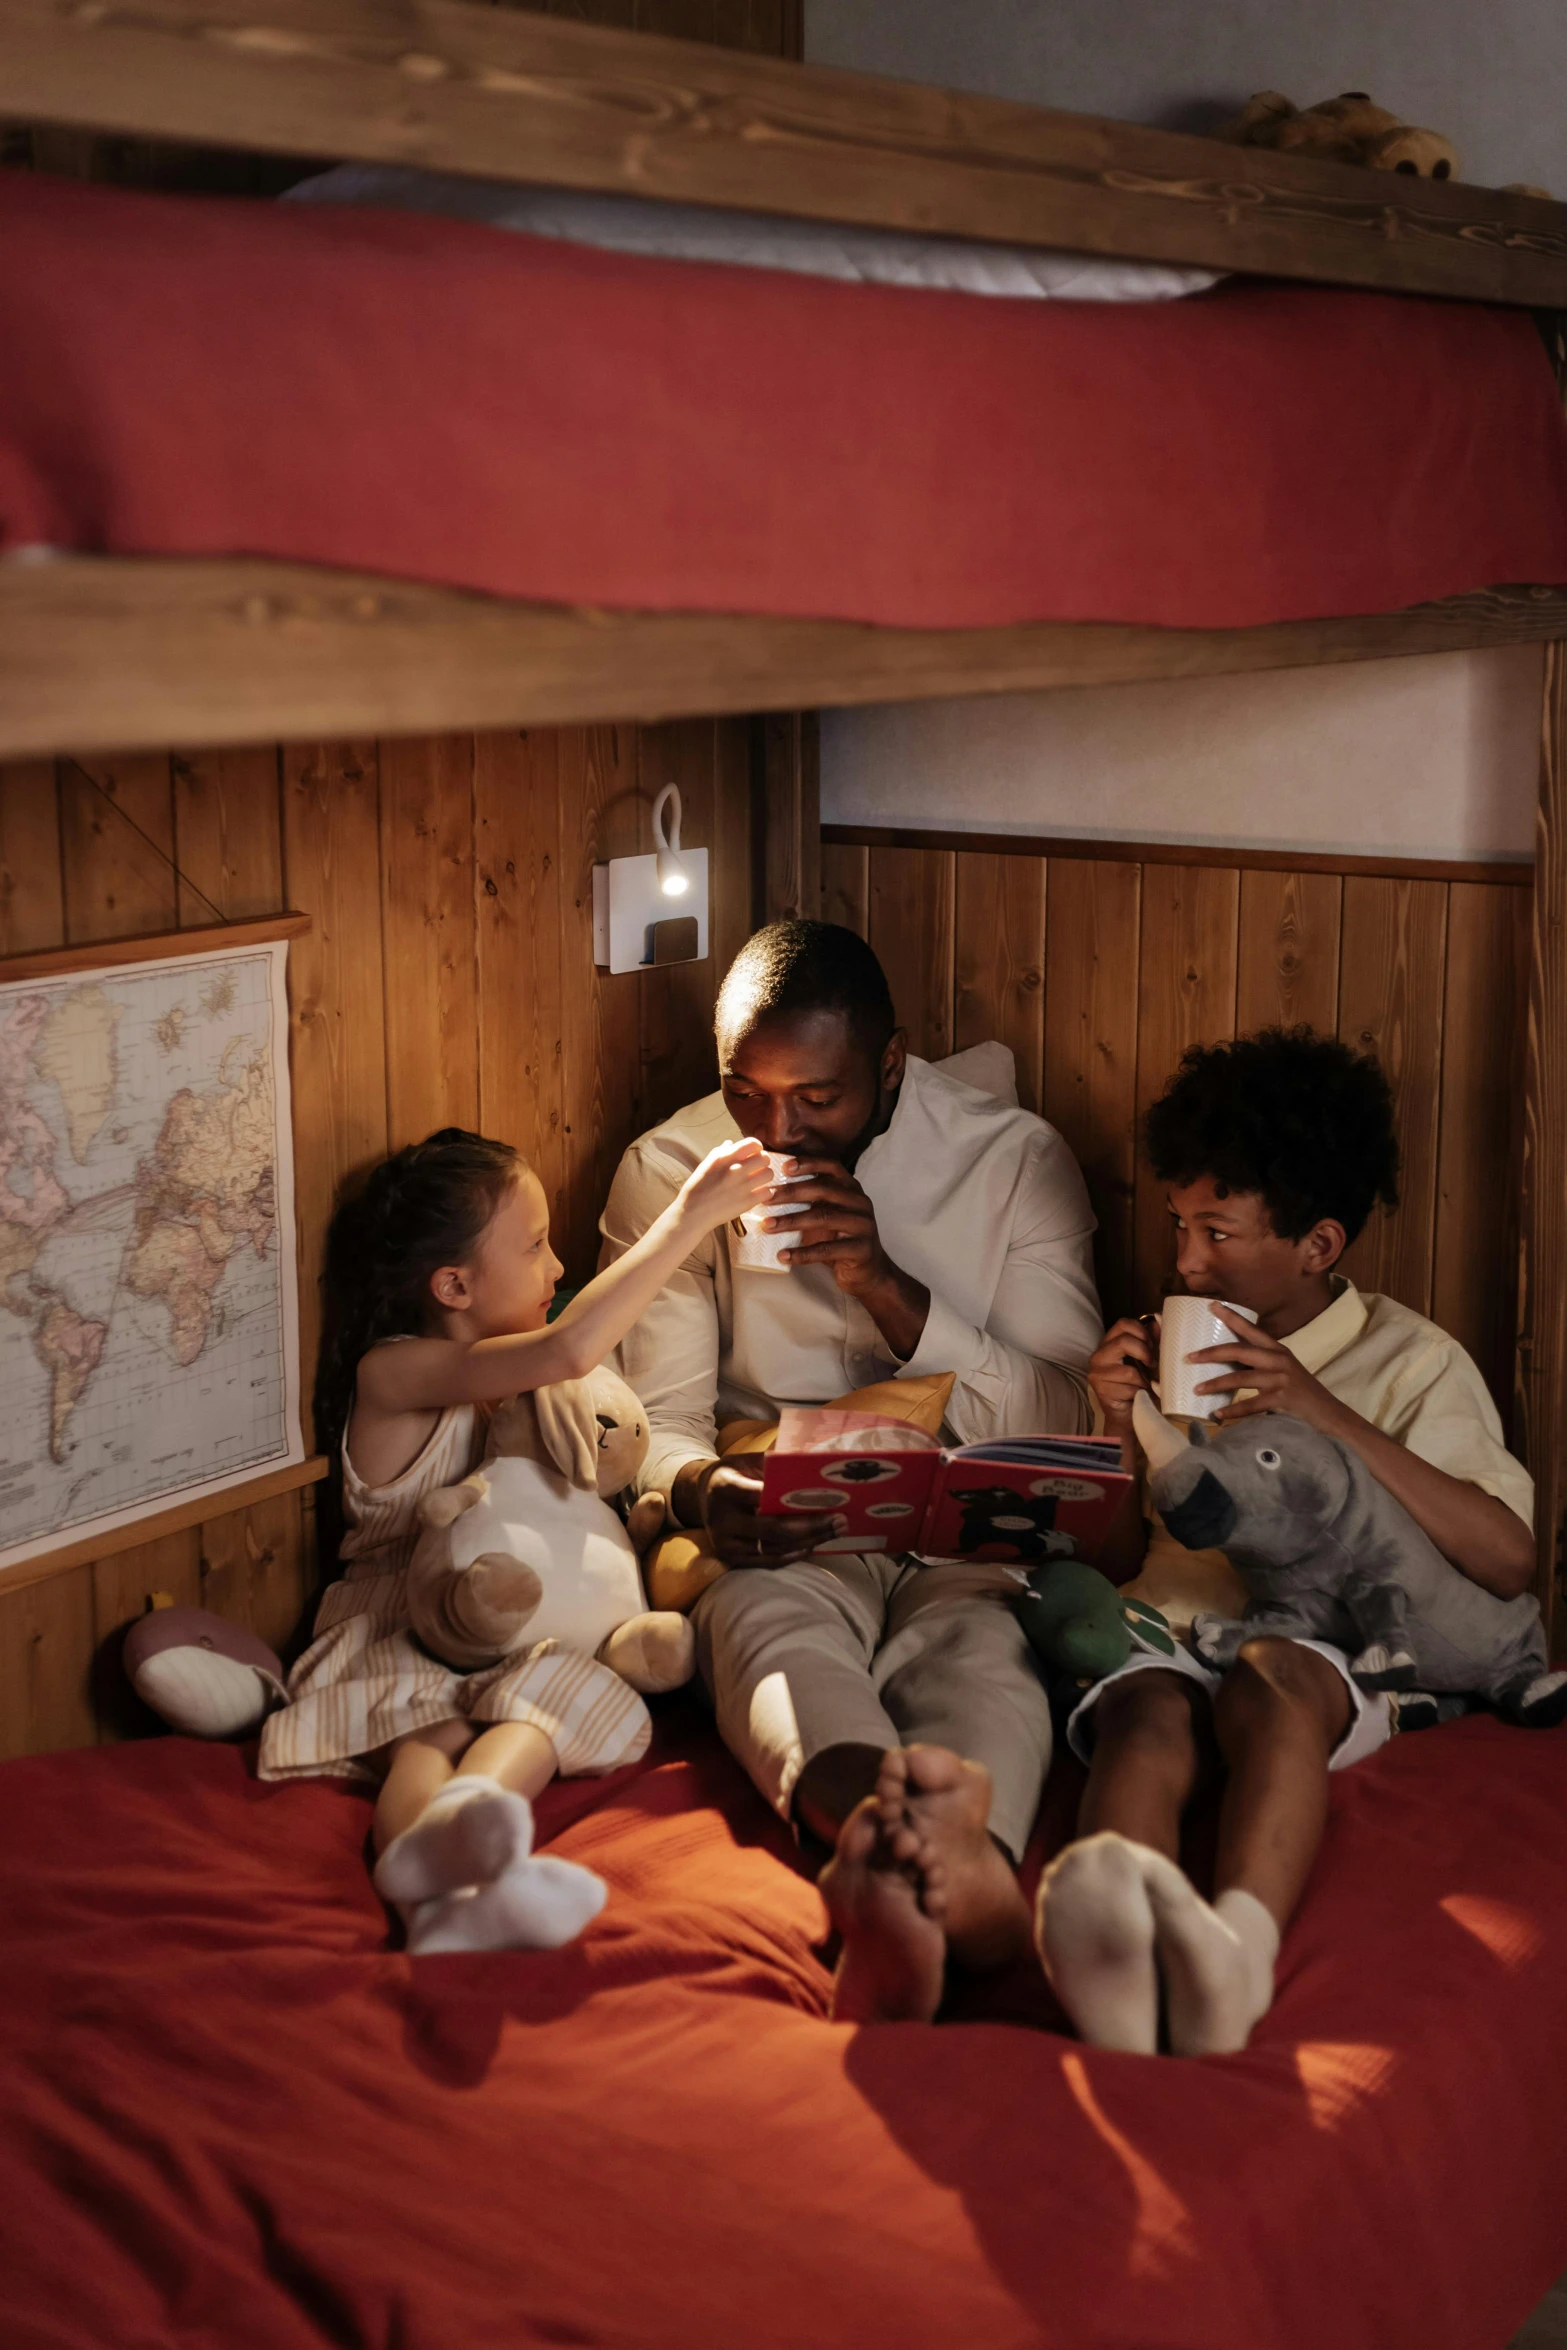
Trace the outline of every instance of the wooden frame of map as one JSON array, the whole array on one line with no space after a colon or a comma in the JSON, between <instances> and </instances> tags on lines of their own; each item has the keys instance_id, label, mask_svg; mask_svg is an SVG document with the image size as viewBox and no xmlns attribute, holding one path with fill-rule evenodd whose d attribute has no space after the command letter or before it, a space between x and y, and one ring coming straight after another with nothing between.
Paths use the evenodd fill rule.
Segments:
<instances>
[{"instance_id":1,"label":"wooden frame of map","mask_svg":"<svg viewBox=\"0 0 1567 2350\"><path fill-rule=\"evenodd\" d=\"M308 928L308 916L290 915L0 959L0 1571L64 1548L121 1547L121 1530L303 1464L287 985L288 940Z\"/></svg>"}]
</instances>

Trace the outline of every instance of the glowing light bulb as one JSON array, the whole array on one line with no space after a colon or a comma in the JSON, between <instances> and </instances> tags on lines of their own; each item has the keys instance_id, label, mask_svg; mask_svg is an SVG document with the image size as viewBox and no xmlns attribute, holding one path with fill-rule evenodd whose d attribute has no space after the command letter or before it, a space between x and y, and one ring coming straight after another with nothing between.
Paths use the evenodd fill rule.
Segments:
<instances>
[{"instance_id":1,"label":"glowing light bulb","mask_svg":"<svg viewBox=\"0 0 1567 2350\"><path fill-rule=\"evenodd\" d=\"M655 800L652 818L657 878L661 894L676 899L688 893L691 880L680 855L681 796L677 785L667 784Z\"/></svg>"}]
</instances>

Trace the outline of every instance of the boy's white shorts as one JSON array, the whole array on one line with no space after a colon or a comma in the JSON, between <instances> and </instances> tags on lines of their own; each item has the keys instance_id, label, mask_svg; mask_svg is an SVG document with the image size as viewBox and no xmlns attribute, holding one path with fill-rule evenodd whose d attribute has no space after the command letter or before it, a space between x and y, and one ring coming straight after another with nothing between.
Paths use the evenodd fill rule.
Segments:
<instances>
[{"instance_id":1,"label":"boy's white shorts","mask_svg":"<svg viewBox=\"0 0 1567 2350\"><path fill-rule=\"evenodd\" d=\"M1065 1729L1070 1750L1087 1765L1092 1755L1091 1712L1105 1690L1132 1674L1148 1670L1174 1671L1200 1682L1212 1696L1225 1676L1178 1642L1170 1655L1135 1648L1125 1664L1089 1688L1072 1711ZM1341 1675L1350 1693L1352 1711L1349 1725L1330 1758L1329 1767L1333 1770L1346 1769L1377 1750L1392 1734L1392 1708L1386 1693L1363 1691L1351 1677L1347 1655L1341 1649L1319 1640L1302 1639L1294 1643L1323 1655Z\"/></svg>"}]
</instances>

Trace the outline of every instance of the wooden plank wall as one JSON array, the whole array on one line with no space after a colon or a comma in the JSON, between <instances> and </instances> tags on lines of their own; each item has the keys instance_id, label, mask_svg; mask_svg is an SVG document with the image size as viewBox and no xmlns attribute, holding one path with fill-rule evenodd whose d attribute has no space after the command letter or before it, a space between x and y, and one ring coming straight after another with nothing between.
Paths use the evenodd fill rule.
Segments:
<instances>
[{"instance_id":1,"label":"wooden plank wall","mask_svg":"<svg viewBox=\"0 0 1567 2350\"><path fill-rule=\"evenodd\" d=\"M655 729L604 729L151 755L0 767L0 953L213 923L210 900L229 918L295 908L312 917L290 960L304 1394L311 1390L322 1238L338 1184L371 1161L446 1122L480 1127L516 1141L538 1169L550 1199L557 1245L575 1282L592 1270L598 1211L620 1152L636 1132L716 1082L710 1020L715 981L751 927L751 789L747 722L707 720ZM0 1756L91 1742L133 1727L103 1646L157 1591L234 1616L280 1647L295 1635L315 1585L311 1494L292 1493L0 1594ZM686 839L710 848L711 956L703 965L610 978L592 967L590 869L596 858L650 847L650 798L667 779L682 786Z\"/></svg>"},{"instance_id":2,"label":"wooden plank wall","mask_svg":"<svg viewBox=\"0 0 1567 2350\"><path fill-rule=\"evenodd\" d=\"M1060 1128L1081 1160L1100 1221L1099 1272L1106 1314L1147 1308L1165 1289L1171 1243L1164 1197L1136 1153L1137 1122L1187 1047L1275 1022L1305 1021L1377 1052L1394 1088L1404 1159L1400 1209L1375 1219L1345 1261L1358 1283L1397 1296L1455 1333L1479 1362L1506 1419L1512 1408L1520 1188L1522 1060L1530 947L1530 892L1516 883L1252 869L1216 854L1211 865L1164 862L1152 846L1135 862L836 842L828 831L823 846L823 912L867 935L886 966L915 1050L932 1058L996 1035L1015 1049L1021 1098Z\"/></svg>"}]
</instances>

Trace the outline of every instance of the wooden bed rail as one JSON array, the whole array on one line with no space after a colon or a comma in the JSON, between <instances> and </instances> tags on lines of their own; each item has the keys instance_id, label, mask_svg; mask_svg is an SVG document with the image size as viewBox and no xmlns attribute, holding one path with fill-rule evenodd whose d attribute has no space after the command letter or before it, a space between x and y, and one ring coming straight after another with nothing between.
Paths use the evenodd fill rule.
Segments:
<instances>
[{"instance_id":1,"label":"wooden bed rail","mask_svg":"<svg viewBox=\"0 0 1567 2350\"><path fill-rule=\"evenodd\" d=\"M11 120L302 156L396 161L460 173L743 207L774 213L1537 307L1567 307L1567 207L1497 191L1359 170L1179 134L450 0L0 0L0 107Z\"/></svg>"},{"instance_id":2,"label":"wooden bed rail","mask_svg":"<svg viewBox=\"0 0 1567 2350\"><path fill-rule=\"evenodd\" d=\"M1567 589L1500 587L1390 614L1205 632L1094 624L1038 624L982 630L910 631L830 621L622 613L542 607L310 566L249 561L84 558L0 566L0 758L70 750L159 748L171 742L240 743L766 711L1239 672L1549 640L1567 635Z\"/></svg>"}]
</instances>

